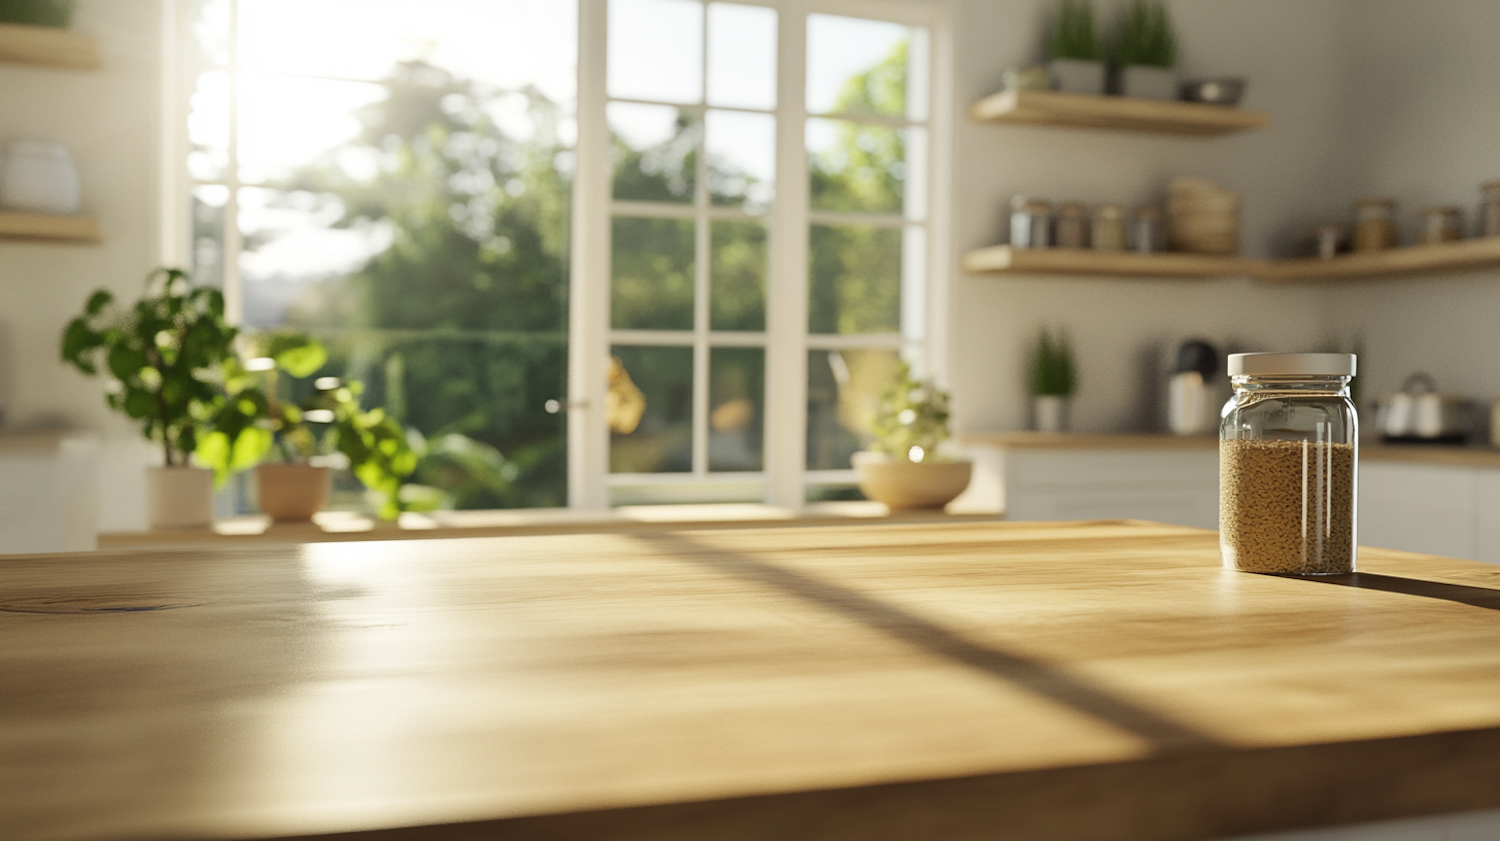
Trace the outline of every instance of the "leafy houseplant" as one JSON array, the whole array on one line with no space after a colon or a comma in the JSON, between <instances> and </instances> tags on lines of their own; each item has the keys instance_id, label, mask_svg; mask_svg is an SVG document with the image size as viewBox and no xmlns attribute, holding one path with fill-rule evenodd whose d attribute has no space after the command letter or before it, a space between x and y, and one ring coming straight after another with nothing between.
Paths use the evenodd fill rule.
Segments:
<instances>
[{"instance_id":1,"label":"leafy houseplant","mask_svg":"<svg viewBox=\"0 0 1500 841\"><path fill-rule=\"evenodd\" d=\"M1177 39L1167 10L1160 0L1133 0L1115 30L1113 60L1117 68L1116 91L1124 95L1169 100L1179 98L1175 69L1177 58Z\"/></svg>"},{"instance_id":2,"label":"leafy houseplant","mask_svg":"<svg viewBox=\"0 0 1500 841\"><path fill-rule=\"evenodd\" d=\"M1066 430L1068 402L1076 388L1076 363L1071 343L1065 333L1060 331L1055 335L1045 327L1039 335L1033 354L1031 368L1031 391L1033 399L1034 427L1040 431L1057 432Z\"/></svg>"},{"instance_id":3,"label":"leafy houseplant","mask_svg":"<svg viewBox=\"0 0 1500 841\"><path fill-rule=\"evenodd\" d=\"M1067 92L1098 95L1104 92L1105 82L1104 47L1096 28L1091 0L1062 0L1053 19L1048 41L1049 59L1048 68L1058 89Z\"/></svg>"},{"instance_id":4,"label":"leafy houseplant","mask_svg":"<svg viewBox=\"0 0 1500 841\"><path fill-rule=\"evenodd\" d=\"M859 475L860 488L866 496L886 504L890 509L941 508L964 491L971 477L971 462L942 457L938 452L939 445L949 437L948 395L933 384L915 381L906 362L901 362L895 381L884 394L873 425L875 439L869 452L855 454L854 464Z\"/></svg>"},{"instance_id":5,"label":"leafy houseplant","mask_svg":"<svg viewBox=\"0 0 1500 841\"><path fill-rule=\"evenodd\" d=\"M223 297L218 290L194 285L182 270L161 268L147 275L147 294L130 307L119 306L108 290L98 290L89 297L83 314L70 321L62 334L61 359L88 376L107 376L106 401L111 408L126 415L139 426L144 437L161 445L165 470L177 472L173 477L153 471L148 491L153 526L206 525L211 518L211 476L190 470L190 459L206 435L221 434L233 448L248 425L235 426L235 419L258 415L264 409L252 394L239 402L228 402L223 380L224 366L234 358L232 346L239 331L225 322ZM180 493L184 507L178 508L168 503Z\"/></svg>"},{"instance_id":6,"label":"leafy houseplant","mask_svg":"<svg viewBox=\"0 0 1500 841\"><path fill-rule=\"evenodd\" d=\"M305 520L326 502L330 477L327 467L311 465L314 457L326 452L342 453L357 479L381 497L378 513L384 519L395 519L403 508L400 492L403 480L415 470L417 458L400 423L380 408L362 410L358 399L364 387L357 380L344 383L330 376L314 380L314 392L299 403L283 398L281 372L298 379L313 375L329 358L325 347L315 338L293 331L279 331L253 337L249 343L254 355L245 362L233 361L226 382L232 396L265 410L251 421L265 433L238 447L234 436L211 437L205 442L203 458L223 473L255 465L270 455L278 462L304 470L265 469L268 465L257 466L262 510L282 520ZM272 484L296 498L296 503L265 494Z\"/></svg>"}]
</instances>

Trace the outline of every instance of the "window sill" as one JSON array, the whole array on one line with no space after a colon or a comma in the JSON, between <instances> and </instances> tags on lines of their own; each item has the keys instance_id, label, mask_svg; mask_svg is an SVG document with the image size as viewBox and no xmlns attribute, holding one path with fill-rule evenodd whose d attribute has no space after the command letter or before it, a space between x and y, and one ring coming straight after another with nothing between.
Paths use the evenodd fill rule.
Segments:
<instances>
[{"instance_id":1,"label":"window sill","mask_svg":"<svg viewBox=\"0 0 1500 841\"><path fill-rule=\"evenodd\" d=\"M816 503L799 510L752 503L628 506L602 511L579 511L568 509L449 511L403 514L396 523L381 522L353 512L326 512L316 515L311 523L272 523L263 514L220 519L211 529L181 529L101 534L98 541L100 550L118 550L183 547L202 545L254 545L365 540L416 539L608 532L829 525L847 524L875 520L902 523L985 521L1000 519L1000 515L917 511L888 512L883 504L865 501Z\"/></svg>"}]
</instances>

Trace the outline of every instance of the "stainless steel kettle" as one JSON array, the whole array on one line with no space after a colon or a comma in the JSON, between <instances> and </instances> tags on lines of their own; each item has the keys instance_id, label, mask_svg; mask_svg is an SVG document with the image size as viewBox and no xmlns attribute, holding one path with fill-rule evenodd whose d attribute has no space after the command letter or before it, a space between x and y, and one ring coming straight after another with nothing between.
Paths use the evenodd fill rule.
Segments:
<instances>
[{"instance_id":1,"label":"stainless steel kettle","mask_svg":"<svg viewBox=\"0 0 1500 841\"><path fill-rule=\"evenodd\" d=\"M1410 375L1404 382L1400 392L1382 395L1377 401L1375 426L1382 438L1390 441L1461 442L1470 430L1472 413L1469 401L1461 396L1438 393L1435 381L1429 374L1420 372Z\"/></svg>"}]
</instances>

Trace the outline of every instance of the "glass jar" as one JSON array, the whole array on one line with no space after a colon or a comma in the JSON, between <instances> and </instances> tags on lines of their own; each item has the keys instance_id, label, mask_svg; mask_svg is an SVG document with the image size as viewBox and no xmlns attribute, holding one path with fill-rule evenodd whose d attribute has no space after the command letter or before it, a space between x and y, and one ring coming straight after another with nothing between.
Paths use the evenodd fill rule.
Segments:
<instances>
[{"instance_id":1,"label":"glass jar","mask_svg":"<svg viewBox=\"0 0 1500 841\"><path fill-rule=\"evenodd\" d=\"M1162 213L1159 208L1151 206L1139 206L1132 211L1130 227L1130 246L1133 251L1140 253L1156 253L1162 249Z\"/></svg>"},{"instance_id":2,"label":"glass jar","mask_svg":"<svg viewBox=\"0 0 1500 841\"><path fill-rule=\"evenodd\" d=\"M1049 202L1030 199L1017 194L1011 201L1010 234L1010 243L1013 248L1048 248L1051 243L1051 206Z\"/></svg>"},{"instance_id":3,"label":"glass jar","mask_svg":"<svg viewBox=\"0 0 1500 841\"><path fill-rule=\"evenodd\" d=\"M1392 248L1396 246L1395 212L1396 204L1395 200L1386 198L1371 198L1358 201L1355 205L1356 224L1353 240L1353 250L1358 251L1376 251Z\"/></svg>"},{"instance_id":4,"label":"glass jar","mask_svg":"<svg viewBox=\"0 0 1500 841\"><path fill-rule=\"evenodd\" d=\"M1124 250L1126 246L1126 229L1123 208L1117 204L1102 204L1095 207L1091 231L1091 247L1096 250L1115 251Z\"/></svg>"},{"instance_id":5,"label":"glass jar","mask_svg":"<svg viewBox=\"0 0 1500 841\"><path fill-rule=\"evenodd\" d=\"M1491 237L1500 236L1500 181L1494 181L1482 185L1482 201L1480 217L1480 228L1478 233L1479 237Z\"/></svg>"},{"instance_id":6,"label":"glass jar","mask_svg":"<svg viewBox=\"0 0 1500 841\"><path fill-rule=\"evenodd\" d=\"M1087 244L1087 214L1084 205L1075 203L1065 203L1058 206L1053 225L1053 245L1058 248L1077 249L1085 248Z\"/></svg>"},{"instance_id":7,"label":"glass jar","mask_svg":"<svg viewBox=\"0 0 1500 841\"><path fill-rule=\"evenodd\" d=\"M1356 523L1357 417L1348 387L1357 363L1354 354L1322 353L1241 353L1228 356L1228 371L1235 393L1223 410L1220 431L1220 541L1224 567L1247 572L1300 575L1346 574L1355 571Z\"/></svg>"},{"instance_id":8,"label":"glass jar","mask_svg":"<svg viewBox=\"0 0 1500 841\"><path fill-rule=\"evenodd\" d=\"M1422 217L1422 233L1420 239L1421 244L1431 245L1459 241L1461 237L1461 210L1455 206L1435 206L1424 209Z\"/></svg>"}]
</instances>

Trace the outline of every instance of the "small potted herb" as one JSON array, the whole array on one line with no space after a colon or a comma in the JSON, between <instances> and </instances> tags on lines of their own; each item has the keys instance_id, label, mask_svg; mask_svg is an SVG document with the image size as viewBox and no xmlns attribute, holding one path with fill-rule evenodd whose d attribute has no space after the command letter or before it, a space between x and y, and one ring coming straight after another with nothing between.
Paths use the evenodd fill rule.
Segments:
<instances>
[{"instance_id":1,"label":"small potted herb","mask_svg":"<svg viewBox=\"0 0 1500 841\"><path fill-rule=\"evenodd\" d=\"M1039 335L1032 359L1031 382L1033 426L1039 432L1061 432L1067 430L1070 403L1076 384L1074 353L1067 335L1060 331L1055 335L1045 327Z\"/></svg>"},{"instance_id":2,"label":"small potted herb","mask_svg":"<svg viewBox=\"0 0 1500 841\"><path fill-rule=\"evenodd\" d=\"M1177 41L1167 9L1160 0L1132 0L1116 28L1113 49L1113 60L1116 70L1115 91L1121 95L1174 101L1179 95L1178 81L1175 69L1177 57Z\"/></svg>"},{"instance_id":3,"label":"small potted herb","mask_svg":"<svg viewBox=\"0 0 1500 841\"><path fill-rule=\"evenodd\" d=\"M884 503L892 510L942 508L965 490L971 478L972 464L966 460L956 460L939 452L940 445L949 438L948 394L929 382L915 381L906 362L901 362L895 381L883 396L873 426L875 438L867 451L855 454L854 461L861 491L868 497Z\"/></svg>"},{"instance_id":4,"label":"small potted herb","mask_svg":"<svg viewBox=\"0 0 1500 841\"><path fill-rule=\"evenodd\" d=\"M1063 92L1099 95L1104 93L1106 74L1104 47L1096 29L1093 8L1090 0L1062 0L1053 18L1048 40L1049 58L1048 68L1056 88Z\"/></svg>"}]
</instances>

